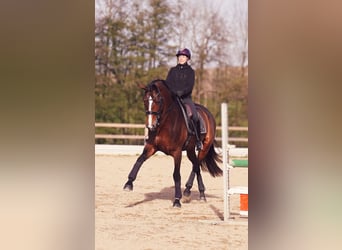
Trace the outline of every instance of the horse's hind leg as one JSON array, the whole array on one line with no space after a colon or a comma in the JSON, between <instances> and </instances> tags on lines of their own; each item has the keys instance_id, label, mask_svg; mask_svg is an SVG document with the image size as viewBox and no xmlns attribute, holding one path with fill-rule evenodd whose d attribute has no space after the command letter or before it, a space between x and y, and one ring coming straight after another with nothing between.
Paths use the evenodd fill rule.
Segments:
<instances>
[{"instance_id":1,"label":"horse's hind leg","mask_svg":"<svg viewBox=\"0 0 342 250\"><path fill-rule=\"evenodd\" d=\"M193 167L187 182L185 186L187 186L186 187L183 193L184 194L184 198L182 199L186 202L189 202L191 198L191 190L195 176L196 174L197 178L198 186L200 194L200 200L202 200L206 201L205 194L204 195L205 188L201 174L199 162L194 150L188 150L187 153L189 159L192 163Z\"/></svg>"},{"instance_id":2,"label":"horse's hind leg","mask_svg":"<svg viewBox=\"0 0 342 250\"><path fill-rule=\"evenodd\" d=\"M202 201L206 201L206 198L204 193L205 189L205 188L201 174L200 169L200 167L197 174L197 179L199 191L200 193L200 200Z\"/></svg>"},{"instance_id":3,"label":"horse's hind leg","mask_svg":"<svg viewBox=\"0 0 342 250\"><path fill-rule=\"evenodd\" d=\"M192 170L186 183L185 187L186 187L183 193L184 197L183 195L183 202L190 202L191 198L191 190L193 183L196 173Z\"/></svg>"},{"instance_id":4,"label":"horse's hind leg","mask_svg":"<svg viewBox=\"0 0 342 250\"><path fill-rule=\"evenodd\" d=\"M142 154L139 156L134 165L128 176L128 180L125 184L123 189L127 191L132 191L133 189L133 182L136 178L139 170L143 163L151 156L156 152L153 148L145 146L145 147Z\"/></svg>"}]
</instances>

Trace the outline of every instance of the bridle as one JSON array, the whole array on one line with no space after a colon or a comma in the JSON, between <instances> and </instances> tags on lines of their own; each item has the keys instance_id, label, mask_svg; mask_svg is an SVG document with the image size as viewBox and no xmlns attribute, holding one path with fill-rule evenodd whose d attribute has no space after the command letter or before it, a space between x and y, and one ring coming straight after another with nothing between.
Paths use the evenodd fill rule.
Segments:
<instances>
[{"instance_id":1,"label":"bridle","mask_svg":"<svg viewBox=\"0 0 342 250\"><path fill-rule=\"evenodd\" d=\"M159 121L161 116L161 112L163 108L163 98L161 95L159 88L154 84L149 84L151 85L148 85L145 91L144 102L147 101L147 108L145 104L145 112L147 116L147 122L146 127L150 130L155 130L159 125ZM155 104L159 107L157 111L153 111L153 104ZM153 116L157 116L156 117L155 123L153 123ZM155 89L157 92L157 94L153 94L156 92L152 91Z\"/></svg>"}]
</instances>

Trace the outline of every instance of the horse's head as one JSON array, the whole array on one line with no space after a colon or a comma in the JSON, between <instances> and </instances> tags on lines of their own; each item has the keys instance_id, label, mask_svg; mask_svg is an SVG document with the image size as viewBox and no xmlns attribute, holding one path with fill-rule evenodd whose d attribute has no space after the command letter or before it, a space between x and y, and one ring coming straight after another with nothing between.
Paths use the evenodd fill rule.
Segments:
<instances>
[{"instance_id":1,"label":"horse's head","mask_svg":"<svg viewBox=\"0 0 342 250\"><path fill-rule=\"evenodd\" d=\"M145 87L142 88L145 90L144 97L144 104L146 116L145 124L148 129L152 131L157 130L155 129L159 126L159 122L163 108L163 97L159 88L157 84L157 80L152 82Z\"/></svg>"}]
</instances>

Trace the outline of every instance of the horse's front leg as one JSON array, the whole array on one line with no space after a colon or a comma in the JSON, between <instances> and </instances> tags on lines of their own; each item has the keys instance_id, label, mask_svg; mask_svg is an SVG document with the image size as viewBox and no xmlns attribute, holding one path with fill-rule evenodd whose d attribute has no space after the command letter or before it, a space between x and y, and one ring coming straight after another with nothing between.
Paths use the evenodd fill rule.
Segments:
<instances>
[{"instance_id":1,"label":"horse's front leg","mask_svg":"<svg viewBox=\"0 0 342 250\"><path fill-rule=\"evenodd\" d=\"M156 151L153 147L149 147L147 144L144 148L143 152L137 159L133 167L128 176L128 180L125 184L123 189L127 191L132 191L133 189L133 182L136 178L139 170L142 165L149 157L153 155Z\"/></svg>"},{"instance_id":2,"label":"horse's front leg","mask_svg":"<svg viewBox=\"0 0 342 250\"><path fill-rule=\"evenodd\" d=\"M173 207L181 207L180 199L182 198L181 185L181 181L180 168L182 155L181 154L181 150L180 152L173 156L174 160L174 169L173 176L175 187L175 199L173 205Z\"/></svg>"}]
</instances>

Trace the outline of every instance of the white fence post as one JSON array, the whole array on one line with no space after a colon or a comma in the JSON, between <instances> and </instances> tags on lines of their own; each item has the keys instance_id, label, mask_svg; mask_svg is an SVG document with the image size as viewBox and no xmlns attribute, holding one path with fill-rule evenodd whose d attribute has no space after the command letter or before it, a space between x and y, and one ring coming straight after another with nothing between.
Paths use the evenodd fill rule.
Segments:
<instances>
[{"instance_id":1,"label":"white fence post","mask_svg":"<svg viewBox=\"0 0 342 250\"><path fill-rule=\"evenodd\" d=\"M224 221L228 221L228 220L230 216L230 212L228 192L229 184L229 175L228 156L228 104L226 103L222 103L221 106L221 113L222 133L222 141L223 171L223 178L224 198Z\"/></svg>"}]
</instances>

